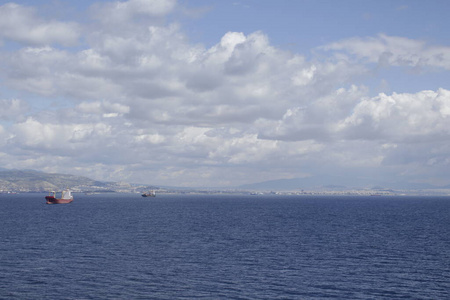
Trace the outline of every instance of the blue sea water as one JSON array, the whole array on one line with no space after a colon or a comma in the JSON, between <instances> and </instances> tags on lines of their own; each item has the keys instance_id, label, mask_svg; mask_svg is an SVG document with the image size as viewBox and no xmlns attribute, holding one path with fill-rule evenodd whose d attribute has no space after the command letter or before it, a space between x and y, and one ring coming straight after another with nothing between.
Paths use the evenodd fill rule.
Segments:
<instances>
[{"instance_id":1,"label":"blue sea water","mask_svg":"<svg viewBox=\"0 0 450 300\"><path fill-rule=\"evenodd\" d=\"M450 197L354 197L261 196L191 195L159 195L155 198L143 198L136 194L75 195L74 203L62 205L45 205L44 194L26 194L10 195L0 194L0 299L450 299Z\"/></svg>"}]
</instances>

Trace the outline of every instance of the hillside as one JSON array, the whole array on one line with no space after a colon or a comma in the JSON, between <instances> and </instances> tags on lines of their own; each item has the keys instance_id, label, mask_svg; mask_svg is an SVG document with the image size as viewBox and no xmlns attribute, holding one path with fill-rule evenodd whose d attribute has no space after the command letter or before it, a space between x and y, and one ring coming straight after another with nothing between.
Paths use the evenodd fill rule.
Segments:
<instances>
[{"instance_id":1,"label":"hillside","mask_svg":"<svg viewBox=\"0 0 450 300\"><path fill-rule=\"evenodd\" d=\"M315 177L284 179L274 180L238 186L239 189L252 190L292 190L341 190L366 189L378 190L383 189L413 190L430 189L435 189L440 188L429 184L411 183L400 181L390 182L381 180L374 182L367 179L349 178L345 176L315 176ZM441 188L449 189L450 186L440 187Z\"/></svg>"},{"instance_id":2,"label":"hillside","mask_svg":"<svg viewBox=\"0 0 450 300\"><path fill-rule=\"evenodd\" d=\"M242 185L238 187L209 189L201 188L159 187L148 185L140 185L121 182L106 182L98 181L85 177L66 174L50 173L46 173L33 170L12 170L0 168L0 193L11 192L39 192L60 191L66 188L70 188L73 192L126 192L141 193L150 190L156 190L175 193L187 193L200 192L204 193L225 192L233 193L238 192L250 192L254 191L269 192L293 192L303 193L303 191L312 191L320 193L325 193L330 191L339 192L345 192L357 190L373 191L375 193L386 191L392 192L397 191L419 193L438 193L448 195L450 192L450 186L438 187L422 184L407 184L403 182L384 182L378 185L371 185L364 181L353 181L351 186L343 177L338 178L330 176L323 176L319 178L312 177L274 180L250 184Z\"/></svg>"},{"instance_id":3,"label":"hillside","mask_svg":"<svg viewBox=\"0 0 450 300\"><path fill-rule=\"evenodd\" d=\"M54 190L58 191L68 187L72 189L83 191L83 190L102 189L106 188L109 184L107 183L93 180L86 177L65 174L47 173L30 170L10 170L0 169L0 192L15 192L19 191L24 192L41 192Z\"/></svg>"}]
</instances>

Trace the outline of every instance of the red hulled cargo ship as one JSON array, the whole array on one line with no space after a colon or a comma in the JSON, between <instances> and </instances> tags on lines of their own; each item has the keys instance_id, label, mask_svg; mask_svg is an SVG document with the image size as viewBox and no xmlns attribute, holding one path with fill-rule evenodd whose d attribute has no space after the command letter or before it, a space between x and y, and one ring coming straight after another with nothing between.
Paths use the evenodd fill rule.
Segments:
<instances>
[{"instance_id":1,"label":"red hulled cargo ship","mask_svg":"<svg viewBox=\"0 0 450 300\"><path fill-rule=\"evenodd\" d=\"M70 190L66 189L61 192L61 198L56 198L56 192L53 191L48 194L50 195L45 197L46 201L46 204L64 204L69 203L73 201L73 197Z\"/></svg>"}]
</instances>

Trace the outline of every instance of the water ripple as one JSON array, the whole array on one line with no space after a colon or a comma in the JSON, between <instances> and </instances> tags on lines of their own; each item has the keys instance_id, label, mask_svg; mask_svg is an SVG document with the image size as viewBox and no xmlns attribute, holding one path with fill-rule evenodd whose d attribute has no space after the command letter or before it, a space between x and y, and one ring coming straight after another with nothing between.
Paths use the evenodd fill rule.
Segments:
<instances>
[{"instance_id":1,"label":"water ripple","mask_svg":"<svg viewBox=\"0 0 450 300\"><path fill-rule=\"evenodd\" d=\"M0 254L0 299L331 299L449 299L450 262L450 200L446 198L374 198L287 197L163 196L148 200L133 195L95 196L80 196L70 205L48 206L34 199L15 195L13 200L2 196Z\"/></svg>"}]
</instances>

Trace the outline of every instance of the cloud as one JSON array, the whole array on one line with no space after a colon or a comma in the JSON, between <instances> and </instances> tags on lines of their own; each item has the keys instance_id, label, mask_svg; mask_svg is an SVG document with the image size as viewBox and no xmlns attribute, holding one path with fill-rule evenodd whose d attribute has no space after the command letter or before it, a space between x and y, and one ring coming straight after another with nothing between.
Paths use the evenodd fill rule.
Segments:
<instances>
[{"instance_id":1,"label":"cloud","mask_svg":"<svg viewBox=\"0 0 450 300\"><path fill-rule=\"evenodd\" d=\"M449 128L450 122L450 91L443 89L436 91L424 91L414 94L399 94L395 93L389 96L384 94L378 96L370 99L366 99L358 103L353 109L353 113L340 123L340 128L348 138L367 139L382 139L393 142L405 142L412 143L422 142L439 141L450 137L450 132Z\"/></svg>"},{"instance_id":2,"label":"cloud","mask_svg":"<svg viewBox=\"0 0 450 300\"><path fill-rule=\"evenodd\" d=\"M0 38L22 43L40 46L58 44L65 46L73 46L77 44L80 36L80 28L78 24L71 22L62 22L54 20L45 20L36 15L36 11L32 7L24 6L13 3L6 3L0 7Z\"/></svg>"},{"instance_id":3,"label":"cloud","mask_svg":"<svg viewBox=\"0 0 450 300\"><path fill-rule=\"evenodd\" d=\"M439 46L431 46L423 41L383 35L374 37L345 39L321 48L322 52L311 58L275 47L264 32L227 32L210 47L192 43L180 24L167 22L167 17L177 9L176 1L134 1L97 3L91 9L93 19L85 23L61 22L62 28L73 26L75 35L64 37L58 35L32 38L26 33L30 26L53 26L55 21L40 17L32 8L9 4L0 7L0 14L9 8L16 16L16 34L7 34L5 24L0 21L0 37L25 43L15 51L1 51L0 89L14 91L21 96L2 101L0 136L5 137L0 162L4 167L31 168L64 172L73 172L105 180L125 180L155 184L203 186L233 185L271 179L329 173L339 174L345 171L356 176L370 172L393 175L438 177L444 172L436 166L448 164L448 148L441 142L449 139L450 92L445 88L408 93L374 94L366 80L371 73L372 65L377 64L388 69L392 66L428 67L448 69L448 48ZM395 82L382 81L395 91ZM83 40L83 46L71 47L78 40Z\"/></svg>"},{"instance_id":4,"label":"cloud","mask_svg":"<svg viewBox=\"0 0 450 300\"><path fill-rule=\"evenodd\" d=\"M0 115L0 120L4 120L9 121L16 120L21 117L24 113L28 112L29 108L28 104L25 101L17 99L8 100L4 99L0 99L0 108L1 106Z\"/></svg>"},{"instance_id":5,"label":"cloud","mask_svg":"<svg viewBox=\"0 0 450 300\"><path fill-rule=\"evenodd\" d=\"M98 137L111 136L111 128L109 125L100 123L94 124L73 124L68 123L64 124L60 124L55 122L49 123L44 123L29 117L26 121L15 124L11 130L13 134L12 142L20 145L26 149L34 149L39 151L43 151L61 155L74 155L74 151L80 150L87 146L93 146L88 144L82 143L87 141L95 143L95 140L100 140Z\"/></svg>"},{"instance_id":6,"label":"cloud","mask_svg":"<svg viewBox=\"0 0 450 300\"><path fill-rule=\"evenodd\" d=\"M448 70L450 69L450 47L429 45L423 41L401 37L391 36L384 34L379 34L377 37L353 38L343 40L321 47L322 50L329 51L339 51L339 53L346 55L348 54L358 59L366 60L367 62L379 64L381 66L396 66L419 67L425 68L430 67Z\"/></svg>"},{"instance_id":7,"label":"cloud","mask_svg":"<svg viewBox=\"0 0 450 300\"><path fill-rule=\"evenodd\" d=\"M127 1L119 1L99 3L95 3L91 8L91 13L93 17L101 22L106 26L118 25L122 28L127 27L127 23L132 23L138 20L147 24L149 23L160 23L162 18L172 12L176 4L176 0L131 0Z\"/></svg>"},{"instance_id":8,"label":"cloud","mask_svg":"<svg viewBox=\"0 0 450 300\"><path fill-rule=\"evenodd\" d=\"M351 114L354 108L359 102L361 98L365 96L367 92L365 88L353 86L348 89L340 88L325 96L314 99L310 99L310 102L306 105L288 108L281 119L267 122L262 120L259 121L260 131L260 138L293 141L310 140L317 140L321 141L331 139L339 133L338 128L339 122Z\"/></svg>"},{"instance_id":9,"label":"cloud","mask_svg":"<svg viewBox=\"0 0 450 300\"><path fill-rule=\"evenodd\" d=\"M126 106L121 104L115 103L111 103L107 101L98 102L100 101L96 102L84 102L80 103L77 107L77 110L81 112L81 113L90 114L113 114L122 115L129 112L129 107Z\"/></svg>"}]
</instances>

